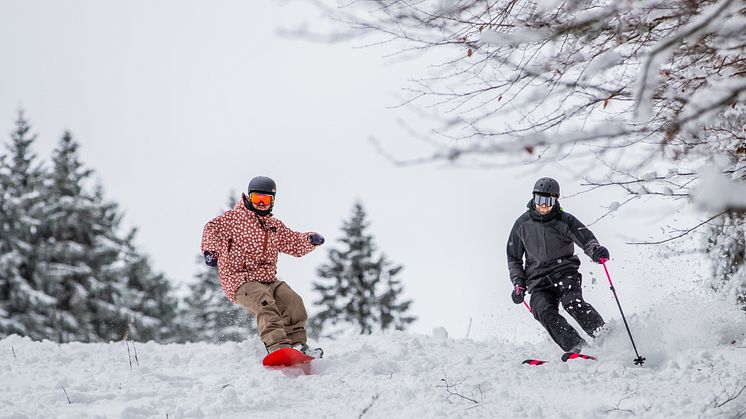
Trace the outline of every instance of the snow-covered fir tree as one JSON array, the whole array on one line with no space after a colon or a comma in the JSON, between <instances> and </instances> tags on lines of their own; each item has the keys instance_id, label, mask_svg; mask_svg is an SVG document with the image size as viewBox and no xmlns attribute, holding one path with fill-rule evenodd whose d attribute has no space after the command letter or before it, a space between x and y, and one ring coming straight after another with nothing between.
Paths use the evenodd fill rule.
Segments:
<instances>
[{"instance_id":1,"label":"snow-covered fir tree","mask_svg":"<svg viewBox=\"0 0 746 419\"><path fill-rule=\"evenodd\" d=\"M240 306L229 301L223 292L216 268L205 265L203 255L198 255L197 260L199 271L190 285L190 292L184 300L184 304L179 316L179 341L207 341L212 342L237 341L244 341L248 336L258 334L253 316ZM235 201L234 194L230 194L225 210L232 208Z\"/></svg>"},{"instance_id":2,"label":"snow-covered fir tree","mask_svg":"<svg viewBox=\"0 0 746 419\"><path fill-rule=\"evenodd\" d=\"M124 336L131 339L143 341L150 340L158 341L171 339L173 334L173 322L176 316L178 306L178 302L174 294L171 284L162 273L154 272L148 257L140 253L135 247L132 240L128 240L124 258L126 265L125 274L121 281L122 289L122 295L112 295L112 303L126 316L127 322Z\"/></svg>"},{"instance_id":3,"label":"snow-covered fir tree","mask_svg":"<svg viewBox=\"0 0 746 419\"><path fill-rule=\"evenodd\" d=\"M78 154L78 145L69 133L65 133L53 153L52 166L48 173L34 166L30 146L34 138L28 138L29 124L20 116L12 137L9 155L3 158L4 166L0 172L3 184L3 229L8 231L0 240L3 251L0 264L0 336L16 333L36 339L49 339L61 342L118 340L125 337L138 340L163 339L172 333L171 322L175 316L176 301L168 281L161 275L153 272L147 260L133 245L135 230L123 235L121 224L122 216L116 204L106 201L101 186L92 191L88 183L92 171L84 168ZM27 191L23 185L33 185Z\"/></svg>"},{"instance_id":4,"label":"snow-covered fir tree","mask_svg":"<svg viewBox=\"0 0 746 419\"><path fill-rule=\"evenodd\" d=\"M31 128L23 113L19 112L6 152L0 161L0 337L15 333L31 337L35 339L50 338L54 333L53 319L56 300L52 291L43 282L43 278L36 275L35 268L37 257L36 249L40 239L39 235L42 222L42 211L46 203L46 197L42 194L44 175L44 170L31 149L36 136L30 134Z\"/></svg>"},{"instance_id":5,"label":"snow-covered fir tree","mask_svg":"<svg viewBox=\"0 0 746 419\"><path fill-rule=\"evenodd\" d=\"M312 319L311 326L314 334L322 336L333 336L346 328L354 327L362 334L369 334L374 331L392 329L403 330L417 318L407 314L412 300L402 300L403 285L397 276L403 267L390 262L383 253L378 252L372 236L365 231L370 226L366 219L366 213L361 203L357 201L353 207L351 218L343 223L342 229L344 236L340 239L341 247L329 249L329 262L320 266L317 272L320 279L313 282L313 289L320 294L320 299L314 303L322 308Z\"/></svg>"},{"instance_id":6,"label":"snow-covered fir tree","mask_svg":"<svg viewBox=\"0 0 746 419\"><path fill-rule=\"evenodd\" d=\"M36 248L37 262L34 266L34 274L45 291L55 298L54 312L52 318L54 326L54 336L47 336L61 342L76 340L91 341L97 336L90 326L92 314L88 306L88 291L98 279L90 263L91 254L90 249L96 234L93 225L95 221L95 202L83 193L84 183L91 173L83 168L77 156L77 146L70 133L66 131L53 153L51 170L44 183L44 195L46 204L43 208L43 215L40 230L40 239Z\"/></svg>"},{"instance_id":7,"label":"snow-covered fir tree","mask_svg":"<svg viewBox=\"0 0 746 419\"><path fill-rule=\"evenodd\" d=\"M55 198L55 203L49 207L50 230L47 241L54 257L47 271L56 276L61 298L58 304L61 328L68 327L69 340L117 340L125 337L137 340L159 340L171 336L171 322L174 318L177 305L170 284L162 274L153 272L150 262L134 245L135 229L123 235L121 224L122 216L116 204L105 200L103 190L100 186L90 192L84 183L93 171L83 169L78 153L78 146L66 132L54 153L50 192Z\"/></svg>"}]
</instances>

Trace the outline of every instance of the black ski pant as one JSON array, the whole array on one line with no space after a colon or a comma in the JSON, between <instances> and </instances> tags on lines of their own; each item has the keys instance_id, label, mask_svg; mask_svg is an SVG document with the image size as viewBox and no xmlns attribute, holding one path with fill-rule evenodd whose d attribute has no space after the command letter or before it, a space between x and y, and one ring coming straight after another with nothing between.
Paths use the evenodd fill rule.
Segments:
<instances>
[{"instance_id":1,"label":"black ski pant","mask_svg":"<svg viewBox=\"0 0 746 419\"><path fill-rule=\"evenodd\" d=\"M597 330L605 324L600 314L588 303L582 297L582 275L576 271L570 271L556 277L551 278L547 286L532 291L530 302L533 315L549 333L552 339L566 352L575 351L588 344L559 312L559 304L561 303L566 312L572 316L589 336L595 337Z\"/></svg>"}]
</instances>

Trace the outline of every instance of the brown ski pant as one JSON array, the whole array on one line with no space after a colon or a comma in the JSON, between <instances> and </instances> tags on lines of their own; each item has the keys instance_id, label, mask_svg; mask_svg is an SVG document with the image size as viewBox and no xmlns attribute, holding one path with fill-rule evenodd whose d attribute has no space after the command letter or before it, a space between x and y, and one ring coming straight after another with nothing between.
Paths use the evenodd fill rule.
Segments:
<instances>
[{"instance_id":1,"label":"brown ski pant","mask_svg":"<svg viewBox=\"0 0 746 419\"><path fill-rule=\"evenodd\" d=\"M269 352L299 343L306 343L307 339L306 329L307 313L302 298L283 281L278 281L271 283L264 283L253 281L242 284L237 290L235 296L236 301L256 317L258 329L262 340Z\"/></svg>"}]
</instances>

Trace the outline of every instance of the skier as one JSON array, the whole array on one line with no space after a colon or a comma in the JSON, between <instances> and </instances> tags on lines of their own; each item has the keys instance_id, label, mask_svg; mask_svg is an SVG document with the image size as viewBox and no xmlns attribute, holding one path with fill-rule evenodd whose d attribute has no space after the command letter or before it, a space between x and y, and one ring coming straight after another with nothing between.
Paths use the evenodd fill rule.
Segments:
<instances>
[{"instance_id":1,"label":"skier","mask_svg":"<svg viewBox=\"0 0 746 419\"><path fill-rule=\"evenodd\" d=\"M247 195L242 193L241 200L230 210L208 222L204 229L201 247L207 265L217 267L222 287L229 300L242 306L256 317L260 336L269 353L281 348L291 347L313 357L321 357L324 352L319 348L308 348L306 327L307 313L301 298L289 285L276 277L278 252L298 257L306 255L324 242L323 236L314 232L304 233L292 231L271 214L275 202L276 184L270 177L256 176L249 182Z\"/></svg>"},{"instance_id":2,"label":"skier","mask_svg":"<svg viewBox=\"0 0 746 419\"><path fill-rule=\"evenodd\" d=\"M572 215L562 210L559 203L560 189L558 181L544 176L536 182L533 191L533 197L528 203L528 210L514 223L507 245L507 256L511 282L514 287L511 296L514 303L521 304L527 292L531 294L531 307L533 315L549 333L552 339L566 352L579 352L587 343L559 312L559 303L579 324L589 336L594 337L605 323L600 314L583 299L581 285L582 277L579 272L580 260L574 253L574 242L596 263L609 258L608 250L600 245L593 233Z\"/></svg>"}]
</instances>

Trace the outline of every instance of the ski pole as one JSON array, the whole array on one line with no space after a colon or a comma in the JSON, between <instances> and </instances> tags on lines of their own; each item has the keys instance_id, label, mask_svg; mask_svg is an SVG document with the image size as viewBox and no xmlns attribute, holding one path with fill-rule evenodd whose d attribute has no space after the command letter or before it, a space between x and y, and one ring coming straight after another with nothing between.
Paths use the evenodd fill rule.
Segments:
<instances>
[{"instance_id":1,"label":"ski pole","mask_svg":"<svg viewBox=\"0 0 746 419\"><path fill-rule=\"evenodd\" d=\"M618 297L614 286L605 263L609 259L601 258L600 261L604 268L610 287L611 291L612 291L619 309L624 322L624 324L629 336L634 350L637 357L634 361L635 364L642 366L646 359L638 353L630 330L624 314Z\"/></svg>"},{"instance_id":2,"label":"ski pole","mask_svg":"<svg viewBox=\"0 0 746 419\"><path fill-rule=\"evenodd\" d=\"M532 309L531 308L528 304L527 302L526 304L525 298L523 302L523 303L526 308L527 308L530 313L532 313Z\"/></svg>"}]
</instances>

